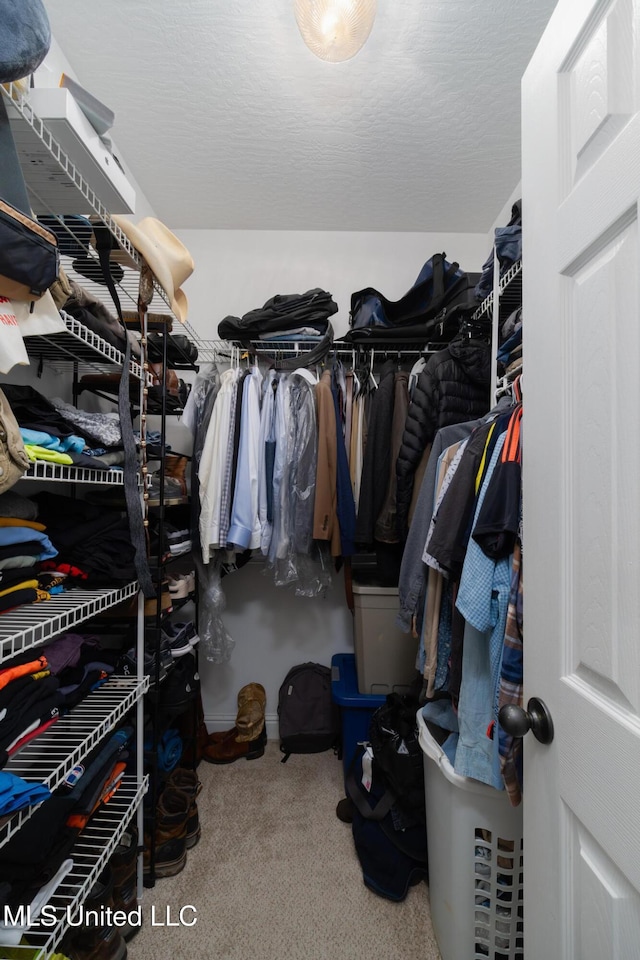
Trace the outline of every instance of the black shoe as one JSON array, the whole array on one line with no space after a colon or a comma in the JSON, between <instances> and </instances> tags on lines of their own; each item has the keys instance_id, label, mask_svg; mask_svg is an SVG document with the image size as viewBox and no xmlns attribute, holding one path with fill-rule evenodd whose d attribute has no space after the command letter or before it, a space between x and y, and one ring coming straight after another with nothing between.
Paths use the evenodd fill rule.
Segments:
<instances>
[{"instance_id":1,"label":"black shoe","mask_svg":"<svg viewBox=\"0 0 640 960\"><path fill-rule=\"evenodd\" d=\"M351 823L353 820L354 805L352 801L348 796L339 801L336 807L336 815L342 822Z\"/></svg>"}]
</instances>

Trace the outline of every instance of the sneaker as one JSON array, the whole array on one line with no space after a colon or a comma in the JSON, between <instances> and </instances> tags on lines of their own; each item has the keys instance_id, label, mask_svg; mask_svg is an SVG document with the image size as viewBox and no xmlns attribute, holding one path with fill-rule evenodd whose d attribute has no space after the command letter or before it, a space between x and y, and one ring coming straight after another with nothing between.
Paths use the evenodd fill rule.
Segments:
<instances>
[{"instance_id":1,"label":"sneaker","mask_svg":"<svg viewBox=\"0 0 640 960\"><path fill-rule=\"evenodd\" d=\"M167 538L171 555L176 556L182 555L189 552L192 548L192 543L190 531L186 529L172 531L168 533Z\"/></svg>"},{"instance_id":2,"label":"sneaker","mask_svg":"<svg viewBox=\"0 0 640 960\"><path fill-rule=\"evenodd\" d=\"M164 481L164 505L169 506L180 504L186 502L186 488L183 482L176 478L165 476ZM146 491L148 497L147 501L149 506L158 506L160 502L160 480L159 475L152 472L149 476L149 484Z\"/></svg>"},{"instance_id":3,"label":"sneaker","mask_svg":"<svg viewBox=\"0 0 640 960\"><path fill-rule=\"evenodd\" d=\"M199 642L199 638L196 633L193 622L181 623L175 623L168 620L162 628L161 650L169 653L171 657L175 658L183 656L191 651L195 645Z\"/></svg>"},{"instance_id":4,"label":"sneaker","mask_svg":"<svg viewBox=\"0 0 640 960\"><path fill-rule=\"evenodd\" d=\"M168 577L169 585L169 592L172 599L173 600L186 598L195 592L195 571L184 574L178 574Z\"/></svg>"}]
</instances>

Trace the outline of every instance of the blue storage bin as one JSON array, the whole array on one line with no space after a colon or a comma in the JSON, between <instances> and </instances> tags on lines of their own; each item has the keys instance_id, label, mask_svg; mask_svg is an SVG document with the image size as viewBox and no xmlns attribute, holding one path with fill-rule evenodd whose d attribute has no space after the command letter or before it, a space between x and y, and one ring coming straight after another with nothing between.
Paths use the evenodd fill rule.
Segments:
<instances>
[{"instance_id":1,"label":"blue storage bin","mask_svg":"<svg viewBox=\"0 0 640 960\"><path fill-rule=\"evenodd\" d=\"M343 767L345 778L359 743L368 739L369 720L374 711L386 702L386 695L359 694L355 658L355 654L335 654L331 660L332 678L332 700L340 707L342 736Z\"/></svg>"}]
</instances>

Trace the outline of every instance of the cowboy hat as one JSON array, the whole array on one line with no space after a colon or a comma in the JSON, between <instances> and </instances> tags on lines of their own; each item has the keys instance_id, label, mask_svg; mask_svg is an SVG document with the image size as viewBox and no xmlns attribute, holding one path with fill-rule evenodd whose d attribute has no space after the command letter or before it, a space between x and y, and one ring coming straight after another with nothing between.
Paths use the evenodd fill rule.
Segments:
<instances>
[{"instance_id":1,"label":"cowboy hat","mask_svg":"<svg viewBox=\"0 0 640 960\"><path fill-rule=\"evenodd\" d=\"M145 217L137 225L120 215L113 215L112 218L150 268L160 285L167 295L173 314L182 322L187 321L188 303L186 296L180 287L192 273L194 269L194 262L188 250L176 236L160 221L152 217Z\"/></svg>"}]
</instances>

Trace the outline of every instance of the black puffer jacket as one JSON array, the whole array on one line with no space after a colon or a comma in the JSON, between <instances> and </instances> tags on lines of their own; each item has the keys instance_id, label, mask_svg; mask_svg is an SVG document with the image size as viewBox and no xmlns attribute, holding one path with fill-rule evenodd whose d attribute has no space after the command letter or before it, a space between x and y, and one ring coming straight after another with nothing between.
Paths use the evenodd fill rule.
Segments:
<instances>
[{"instance_id":1,"label":"black puffer jacket","mask_svg":"<svg viewBox=\"0 0 640 960\"><path fill-rule=\"evenodd\" d=\"M480 417L490 409L490 346L479 340L462 338L451 342L447 348L432 355L418 379L408 413L400 451L396 464L398 533L402 541L406 540L409 512L412 496L415 472L425 449L440 428Z\"/></svg>"}]
</instances>

